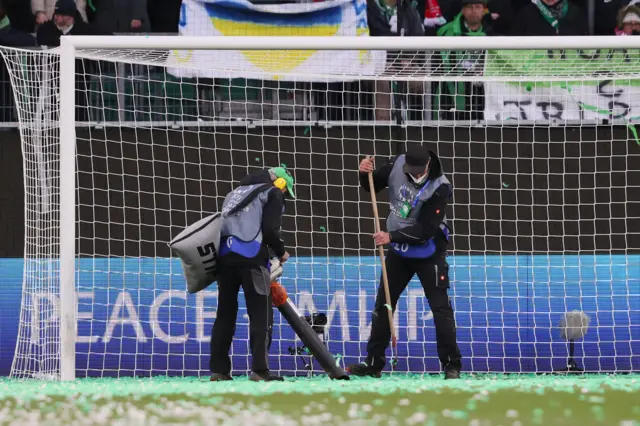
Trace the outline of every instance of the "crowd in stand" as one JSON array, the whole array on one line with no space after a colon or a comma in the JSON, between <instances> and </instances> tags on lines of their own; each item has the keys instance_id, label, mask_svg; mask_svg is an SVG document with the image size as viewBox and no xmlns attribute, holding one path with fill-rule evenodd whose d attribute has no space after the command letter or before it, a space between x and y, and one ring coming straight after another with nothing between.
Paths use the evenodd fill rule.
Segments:
<instances>
[{"instance_id":1,"label":"crowd in stand","mask_svg":"<svg viewBox=\"0 0 640 426\"><path fill-rule=\"evenodd\" d=\"M632 35L635 28L636 32L640 23L640 0L596 0L595 4L593 32L589 29L588 16L588 1L584 0L438 0L420 0L411 4L415 9L415 21L421 19L425 32L413 31L410 35L443 36L494 36L498 35L527 36L545 36L562 35L567 36L592 35ZM369 0L369 24L379 22L378 15L388 16L389 29L393 27L393 14L388 9L397 9L398 0ZM380 25L370 29L372 35L382 35L389 32L384 26Z\"/></svg>"},{"instance_id":2,"label":"crowd in stand","mask_svg":"<svg viewBox=\"0 0 640 426\"><path fill-rule=\"evenodd\" d=\"M178 29L178 24L181 0L71 0L62 2L64 13L70 10L69 2L75 6L74 17L95 27L99 27L101 31L123 33L147 32L176 33ZM12 29L34 34L42 24L54 20L54 16L60 12L57 8L59 0L1 0L5 12L11 23Z\"/></svg>"},{"instance_id":3,"label":"crowd in stand","mask_svg":"<svg viewBox=\"0 0 640 426\"><path fill-rule=\"evenodd\" d=\"M408 36L497 36L506 35L531 36L628 35L640 35L640 0L596 0L593 25L589 25L587 0L368 0L368 23L371 36L389 36L402 34ZM0 0L0 46L19 47L58 46L61 35L104 35L116 33L177 33L181 0ZM0 121L14 121L15 113L7 113L11 98L5 67L0 65ZM377 119L388 119L389 88L375 86ZM251 0L255 2L274 4L279 0ZM280 0L292 3L296 0ZM324 1L320 0L297 0L304 1Z\"/></svg>"},{"instance_id":4,"label":"crowd in stand","mask_svg":"<svg viewBox=\"0 0 640 426\"><path fill-rule=\"evenodd\" d=\"M469 35L588 35L587 0L368 0L368 18L372 36L396 34L398 8L412 18L404 21L411 35L444 36ZM56 21L56 16L72 14L76 26L83 22L92 25L82 30L106 33L177 33L181 0L0 0L0 29L2 36L1 43L8 44L5 38L9 27L13 32L35 33L48 22L54 22L63 34L69 26ZM640 0L596 0L593 35L630 35L640 24ZM278 0L252 0L256 3L276 3ZM283 2L294 2L297 0L283 0Z\"/></svg>"}]
</instances>

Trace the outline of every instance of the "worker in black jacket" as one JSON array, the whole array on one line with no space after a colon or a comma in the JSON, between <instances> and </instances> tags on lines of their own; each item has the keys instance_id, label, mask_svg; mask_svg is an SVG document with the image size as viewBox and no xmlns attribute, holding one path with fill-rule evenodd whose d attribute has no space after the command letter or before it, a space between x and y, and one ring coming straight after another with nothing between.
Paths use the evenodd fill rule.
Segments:
<instances>
[{"instance_id":1,"label":"worker in black jacket","mask_svg":"<svg viewBox=\"0 0 640 426\"><path fill-rule=\"evenodd\" d=\"M376 245L390 245L386 261L391 305L394 311L400 296L414 275L418 275L433 314L435 324L438 354L447 379L460 378L461 356L457 343L454 313L448 296L449 278L446 254L450 231L446 218L446 209L452 197L452 186L443 173L440 161L436 154L417 144L411 144L406 155L399 155L375 171L371 159L363 159L359 167L362 188L369 192L368 172L373 172L375 192L389 187L390 212L387 221L387 232L379 232L373 235ZM386 363L385 352L389 344L390 332L384 289L380 283L372 316L372 327L367 349L368 355L364 363L349 366L347 370L355 375L379 377Z\"/></svg>"},{"instance_id":2,"label":"worker in black jacket","mask_svg":"<svg viewBox=\"0 0 640 426\"><path fill-rule=\"evenodd\" d=\"M268 350L271 343L273 315L270 287L270 272L268 264L273 254L283 264L289 257L281 237L281 227L286 193L293 197L294 179L282 166L250 174L241 180L238 187L228 194L223 204L217 269L218 289L218 308L211 338L211 355L210 366L212 373L211 381L222 381L231 380L231 362L229 354L236 326L239 288L243 288L249 319L249 335L252 358L250 381L282 381L281 377L271 374L268 365Z\"/></svg>"}]
</instances>

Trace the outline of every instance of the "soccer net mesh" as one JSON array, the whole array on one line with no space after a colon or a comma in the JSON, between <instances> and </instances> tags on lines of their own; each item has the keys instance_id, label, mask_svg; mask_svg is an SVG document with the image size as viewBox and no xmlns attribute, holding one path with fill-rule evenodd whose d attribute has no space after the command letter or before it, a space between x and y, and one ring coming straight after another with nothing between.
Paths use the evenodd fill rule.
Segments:
<instances>
[{"instance_id":1,"label":"soccer net mesh","mask_svg":"<svg viewBox=\"0 0 640 426\"><path fill-rule=\"evenodd\" d=\"M288 202L283 231L291 258L281 280L302 314L325 313L328 319L325 342L341 364L363 360L380 270L371 236L374 229L369 195L359 188L357 169L362 156L374 154L378 165L410 144L423 143L438 153L455 192L447 216L454 226L449 255L452 299L465 372L547 372L566 367L569 337L576 339L576 357L587 372L640 371L640 144L633 124L640 116L640 51L446 51L396 52L348 51L148 51L79 49L76 70L76 267L77 313L76 375L86 376L208 375L210 329L215 318L216 287L188 296L179 260L172 258L167 243L185 227L218 210L226 196L248 172L283 164L295 174L297 200ZM26 209L24 277L20 326L12 372L13 377L55 377L59 374L59 249L60 235L59 176L59 53L55 52L1 51L11 75L22 134ZM401 298L396 312L398 371L439 372L432 315L419 283L415 279ZM274 372L307 375L308 354L276 310L270 365ZM242 374L249 369L248 319L242 298L232 353L233 372ZM590 322L567 326L566 313L583 312ZM385 191L379 199L382 216L388 212Z\"/></svg>"}]
</instances>

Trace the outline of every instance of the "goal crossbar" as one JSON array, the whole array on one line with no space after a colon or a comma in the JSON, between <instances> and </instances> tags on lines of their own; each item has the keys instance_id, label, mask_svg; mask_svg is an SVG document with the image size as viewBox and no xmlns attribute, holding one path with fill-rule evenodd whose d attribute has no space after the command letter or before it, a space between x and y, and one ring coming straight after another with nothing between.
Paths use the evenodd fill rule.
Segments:
<instances>
[{"instance_id":1,"label":"goal crossbar","mask_svg":"<svg viewBox=\"0 0 640 426\"><path fill-rule=\"evenodd\" d=\"M397 49L398 37L358 37L354 36L334 37L320 37L316 36L302 37L235 36L225 37L184 36L62 36L61 45L70 44L79 49L177 49L200 50L388 50ZM581 37L563 36L546 37L542 36L526 37L506 37L402 37L402 49L411 50L493 50L582 49L586 50L601 49L640 49L640 40L634 37L585 36Z\"/></svg>"}]
</instances>

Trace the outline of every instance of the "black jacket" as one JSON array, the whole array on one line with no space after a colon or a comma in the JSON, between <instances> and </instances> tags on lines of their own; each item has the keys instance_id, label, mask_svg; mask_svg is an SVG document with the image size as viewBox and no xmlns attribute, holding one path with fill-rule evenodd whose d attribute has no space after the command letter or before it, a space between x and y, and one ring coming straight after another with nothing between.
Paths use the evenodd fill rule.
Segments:
<instances>
[{"instance_id":1,"label":"black jacket","mask_svg":"<svg viewBox=\"0 0 640 426\"><path fill-rule=\"evenodd\" d=\"M16 110L14 106L14 96L10 79L10 74L4 61L0 58L0 122L10 122L17 121ZM26 47L35 46L35 41L34 37L27 33L13 28L10 25L0 30L0 46L13 47Z\"/></svg>"},{"instance_id":2,"label":"black jacket","mask_svg":"<svg viewBox=\"0 0 640 426\"><path fill-rule=\"evenodd\" d=\"M617 25L617 18L620 8L629 4L630 0L595 0L595 14L596 18L594 21L594 35L613 35ZM588 1L582 1L584 10L588 9Z\"/></svg>"},{"instance_id":3,"label":"black jacket","mask_svg":"<svg viewBox=\"0 0 640 426\"><path fill-rule=\"evenodd\" d=\"M414 243L418 240L426 241L436 236L436 245L439 252L446 250L447 242L440 227L446 214L446 209L452 198L453 189L451 184L441 184L426 204L421 207L420 214L416 223L401 230L390 233L391 242L398 243ZM379 192L388 186L388 180L396 160L397 156L373 172L375 192ZM441 163L437 155L431 150L431 164L427 180L433 180L443 175ZM368 193L370 189L367 173L360 173L360 186Z\"/></svg>"},{"instance_id":4,"label":"black jacket","mask_svg":"<svg viewBox=\"0 0 640 426\"><path fill-rule=\"evenodd\" d=\"M35 26L35 17L31 10L31 2L26 0L3 0L2 2L9 17L12 27L17 30L29 33L33 33Z\"/></svg>"},{"instance_id":5,"label":"black jacket","mask_svg":"<svg viewBox=\"0 0 640 426\"><path fill-rule=\"evenodd\" d=\"M521 9L517 15L515 20L516 24L512 26L512 35L523 36L550 36L561 35L565 36L588 35L588 24L585 12L580 8L569 2L567 14L559 21L558 32L547 22L535 4L531 3Z\"/></svg>"},{"instance_id":6,"label":"black jacket","mask_svg":"<svg viewBox=\"0 0 640 426\"><path fill-rule=\"evenodd\" d=\"M56 26L53 21L47 21L38 28L36 35L38 46L56 47L60 46L60 38L63 34ZM74 25L68 35L106 35L108 34L97 29L93 26L86 23L80 19L75 19Z\"/></svg>"},{"instance_id":7,"label":"black jacket","mask_svg":"<svg viewBox=\"0 0 640 426\"><path fill-rule=\"evenodd\" d=\"M377 0L367 0L367 17L370 34L370 36L399 36L403 34L405 36L424 36L424 29L422 23L423 20L413 4L411 0L398 0L397 9L397 33L392 33L388 20L381 11Z\"/></svg>"},{"instance_id":8,"label":"black jacket","mask_svg":"<svg viewBox=\"0 0 640 426\"><path fill-rule=\"evenodd\" d=\"M12 26L8 26L8 27L0 29L0 46L13 47L31 47L35 46L35 38L29 33L12 28Z\"/></svg>"},{"instance_id":9,"label":"black jacket","mask_svg":"<svg viewBox=\"0 0 640 426\"><path fill-rule=\"evenodd\" d=\"M251 259L246 258L233 252L226 255L222 258L223 265L236 266L265 266L267 261L274 255L279 258L283 256L286 250L281 235L282 219L284 207L284 193L274 186L268 190L268 198L266 203L263 208L262 221L262 231L263 237L262 246L257 256ZM253 185L258 184L273 184L269 173L266 169L251 174L240 180L239 186Z\"/></svg>"},{"instance_id":10,"label":"black jacket","mask_svg":"<svg viewBox=\"0 0 640 426\"><path fill-rule=\"evenodd\" d=\"M148 12L152 30L153 32L166 33L177 33L179 29L178 25L180 18L181 1L171 0L148 0Z\"/></svg>"}]
</instances>

